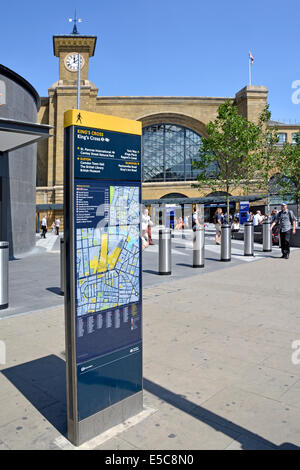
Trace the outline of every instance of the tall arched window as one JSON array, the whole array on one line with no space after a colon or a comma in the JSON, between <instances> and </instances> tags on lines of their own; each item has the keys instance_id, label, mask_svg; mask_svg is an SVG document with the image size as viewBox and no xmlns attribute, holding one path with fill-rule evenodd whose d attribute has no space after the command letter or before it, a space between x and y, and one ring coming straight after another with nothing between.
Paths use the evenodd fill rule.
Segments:
<instances>
[{"instance_id":1,"label":"tall arched window","mask_svg":"<svg viewBox=\"0 0 300 470\"><path fill-rule=\"evenodd\" d=\"M155 181L196 180L198 171L192 167L192 161L198 157L201 144L201 136L188 128L172 124L163 123L148 126L143 128L142 148L143 162L143 181L148 182Z\"/></svg>"}]
</instances>

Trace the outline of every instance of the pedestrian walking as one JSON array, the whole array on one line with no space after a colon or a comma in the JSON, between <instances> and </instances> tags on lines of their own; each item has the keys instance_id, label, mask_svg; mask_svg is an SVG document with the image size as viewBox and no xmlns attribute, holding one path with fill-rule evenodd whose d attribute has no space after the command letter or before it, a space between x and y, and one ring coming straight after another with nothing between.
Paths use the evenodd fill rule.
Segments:
<instances>
[{"instance_id":1,"label":"pedestrian walking","mask_svg":"<svg viewBox=\"0 0 300 470\"><path fill-rule=\"evenodd\" d=\"M231 226L231 238L233 238L233 233L235 233L239 232L240 228L239 220L236 218L235 217Z\"/></svg>"},{"instance_id":2,"label":"pedestrian walking","mask_svg":"<svg viewBox=\"0 0 300 470\"><path fill-rule=\"evenodd\" d=\"M273 220L276 220L276 218L278 211L276 207L272 210L271 215L271 223L275 221Z\"/></svg>"},{"instance_id":3,"label":"pedestrian walking","mask_svg":"<svg viewBox=\"0 0 300 470\"><path fill-rule=\"evenodd\" d=\"M175 231L176 230L184 229L184 225L182 217L178 217L178 219L177 223L175 227Z\"/></svg>"},{"instance_id":4,"label":"pedestrian walking","mask_svg":"<svg viewBox=\"0 0 300 470\"><path fill-rule=\"evenodd\" d=\"M196 231L196 226L200 225L199 224L198 215L196 207L194 207L192 218L192 227L193 231Z\"/></svg>"},{"instance_id":5,"label":"pedestrian walking","mask_svg":"<svg viewBox=\"0 0 300 470\"><path fill-rule=\"evenodd\" d=\"M290 240L291 232L296 235L296 218L293 211L289 210L286 202L282 202L281 209L276 216L276 218L271 225L270 229L271 231L276 223L279 223L280 237L282 255L281 258L288 259L290 254Z\"/></svg>"},{"instance_id":6,"label":"pedestrian walking","mask_svg":"<svg viewBox=\"0 0 300 470\"><path fill-rule=\"evenodd\" d=\"M253 225L256 226L263 223L264 217L261 213L261 211L259 210L257 210L256 213L253 218Z\"/></svg>"},{"instance_id":7,"label":"pedestrian walking","mask_svg":"<svg viewBox=\"0 0 300 470\"><path fill-rule=\"evenodd\" d=\"M55 232L55 222L53 222L51 226L51 231L53 235Z\"/></svg>"},{"instance_id":8,"label":"pedestrian walking","mask_svg":"<svg viewBox=\"0 0 300 470\"><path fill-rule=\"evenodd\" d=\"M58 218L56 218L55 223L56 233L57 237L59 235L60 219Z\"/></svg>"},{"instance_id":9,"label":"pedestrian walking","mask_svg":"<svg viewBox=\"0 0 300 470\"><path fill-rule=\"evenodd\" d=\"M41 238L46 238L47 226L47 222L46 215L44 215L41 222L41 228L42 230L41 234Z\"/></svg>"},{"instance_id":10,"label":"pedestrian walking","mask_svg":"<svg viewBox=\"0 0 300 470\"><path fill-rule=\"evenodd\" d=\"M149 240L148 229L150 218L148 214L148 210L149 209L145 208L142 215L141 225L142 231L141 237L142 239L142 251L149 246Z\"/></svg>"},{"instance_id":11,"label":"pedestrian walking","mask_svg":"<svg viewBox=\"0 0 300 470\"><path fill-rule=\"evenodd\" d=\"M214 220L216 231L216 245L220 245L221 243L221 228L223 221L223 217L222 210L221 208L217 208L217 209L214 216Z\"/></svg>"},{"instance_id":12,"label":"pedestrian walking","mask_svg":"<svg viewBox=\"0 0 300 470\"><path fill-rule=\"evenodd\" d=\"M152 222L150 217L148 214L148 225L147 229L148 233L148 237L149 245L154 245L154 243L152 239L151 227L153 226L153 222Z\"/></svg>"}]
</instances>

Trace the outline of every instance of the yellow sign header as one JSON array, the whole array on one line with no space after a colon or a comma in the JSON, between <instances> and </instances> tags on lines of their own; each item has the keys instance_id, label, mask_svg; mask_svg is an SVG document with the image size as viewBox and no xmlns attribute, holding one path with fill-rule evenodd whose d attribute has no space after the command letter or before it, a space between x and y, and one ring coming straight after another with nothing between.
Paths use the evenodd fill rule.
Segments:
<instances>
[{"instance_id":1,"label":"yellow sign header","mask_svg":"<svg viewBox=\"0 0 300 470\"><path fill-rule=\"evenodd\" d=\"M64 127L68 127L73 125L78 126L96 128L112 131L138 135L142 135L142 123L138 121L107 115L100 114L82 110L73 109L65 112L64 115Z\"/></svg>"}]
</instances>

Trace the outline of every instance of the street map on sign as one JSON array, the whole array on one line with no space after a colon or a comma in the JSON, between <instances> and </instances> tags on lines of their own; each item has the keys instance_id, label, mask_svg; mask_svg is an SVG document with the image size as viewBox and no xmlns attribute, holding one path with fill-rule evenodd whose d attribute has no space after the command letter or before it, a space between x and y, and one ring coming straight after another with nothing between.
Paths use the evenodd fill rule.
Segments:
<instances>
[{"instance_id":1,"label":"street map on sign","mask_svg":"<svg viewBox=\"0 0 300 470\"><path fill-rule=\"evenodd\" d=\"M139 301L140 297L140 283L139 272L140 268L139 227L139 188L135 186L109 186L109 219L107 225L94 228L76 228L76 261L77 281L76 304L77 316L93 313Z\"/></svg>"}]
</instances>

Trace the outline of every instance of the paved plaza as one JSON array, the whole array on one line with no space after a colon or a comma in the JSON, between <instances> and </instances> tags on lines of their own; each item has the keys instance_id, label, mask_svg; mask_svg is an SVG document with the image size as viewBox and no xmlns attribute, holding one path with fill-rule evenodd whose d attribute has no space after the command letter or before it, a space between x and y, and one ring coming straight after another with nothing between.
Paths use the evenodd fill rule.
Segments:
<instances>
[{"instance_id":1,"label":"paved plaza","mask_svg":"<svg viewBox=\"0 0 300 470\"><path fill-rule=\"evenodd\" d=\"M41 310L63 305L64 299L60 291L60 238L49 232L46 239L42 239L37 235L36 249L28 256L10 261L9 266L10 290L9 308L0 313L0 317ZM202 275L222 269L228 268L227 263L220 262L220 246L215 245L215 230L213 224L209 224L206 230L205 243L205 268L194 269L192 265L193 255L192 232L191 230L173 232L172 245L172 276L159 276L158 271L158 226L152 230L152 235L155 245L149 246L143 253L143 289L153 286L179 279L187 278L197 275ZM281 255L280 249L274 245L272 253L263 253L261 244L254 243L255 257L244 257L243 241L237 240L232 240L232 259L230 266L258 261L266 257L276 258Z\"/></svg>"},{"instance_id":2,"label":"paved plaza","mask_svg":"<svg viewBox=\"0 0 300 470\"><path fill-rule=\"evenodd\" d=\"M263 253L261 245L255 245L255 258L243 257L243 242L233 241L232 260L229 264L220 262L220 248L214 244L214 231L209 226L206 236L206 264L204 269L192 269L192 233L187 231L184 239L180 233L173 240L173 276L157 276L158 244L157 231L153 230L154 245L147 248L143 255L143 333L144 355L143 363L145 416L95 442L92 448L101 449L296 449L300 448L300 365L292 362L292 342L300 339L300 302L299 298L300 250L293 249L289 260L280 259L280 250L275 247L271 253ZM0 327L0 339L6 344L6 364L0 365L0 449L48 449L73 448L66 439L66 429L64 315L63 298L60 294L59 239L49 234L46 240L37 239L37 249L31 256L10 262L10 308L1 312Z\"/></svg>"}]
</instances>

